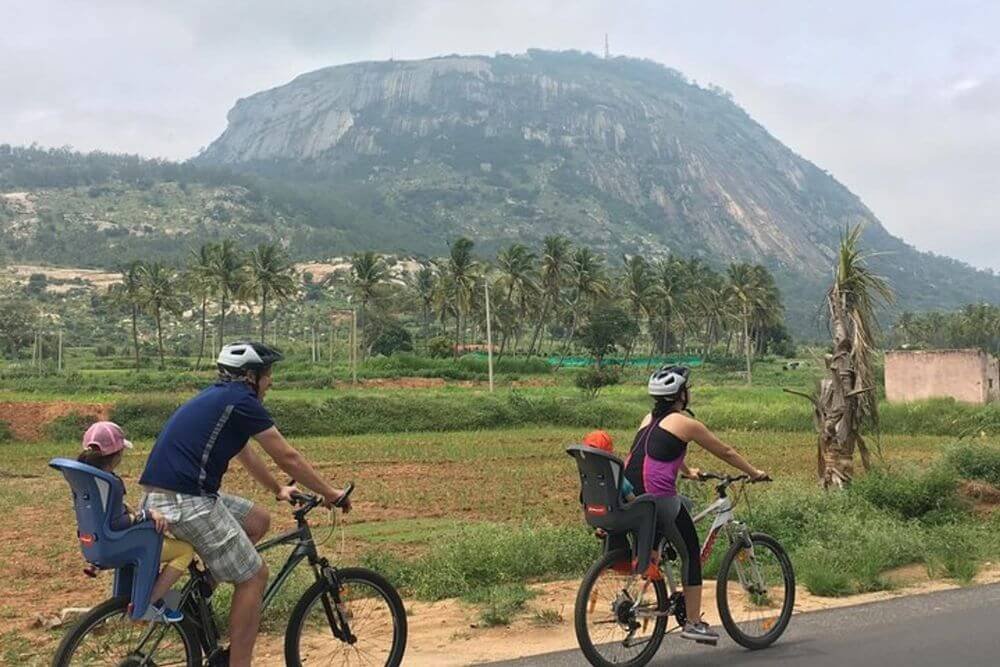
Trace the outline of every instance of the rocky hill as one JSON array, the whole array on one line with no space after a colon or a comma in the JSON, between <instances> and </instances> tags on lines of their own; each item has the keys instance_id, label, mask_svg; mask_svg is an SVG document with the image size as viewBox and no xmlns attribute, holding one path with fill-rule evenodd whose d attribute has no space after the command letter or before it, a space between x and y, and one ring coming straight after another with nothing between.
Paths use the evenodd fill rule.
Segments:
<instances>
[{"instance_id":1,"label":"rocky hill","mask_svg":"<svg viewBox=\"0 0 1000 667\"><path fill-rule=\"evenodd\" d=\"M200 163L230 165L267 174L331 180L355 199L370 198L401 239L440 249L455 234L467 234L488 248L558 232L611 253L695 254L720 263L739 258L763 262L775 271L800 318L808 315L829 275L835 246L846 225L865 223L867 246L883 254L873 261L898 287L905 307L934 308L980 299L1000 301L1000 279L947 259L921 253L886 232L870 209L830 174L788 149L719 89L699 87L675 71L651 62L625 58L603 59L586 54L532 51L520 56L448 57L406 62L367 62L327 68L300 76L288 84L239 100L230 112L228 129L197 159Z\"/></svg>"},{"instance_id":2,"label":"rocky hill","mask_svg":"<svg viewBox=\"0 0 1000 667\"><path fill-rule=\"evenodd\" d=\"M354 63L305 74L285 85L239 100L230 112L227 130L200 155L182 166L122 156L0 151L0 243L21 260L103 265L127 253L177 257L200 241L232 236L250 242L266 237L284 238L298 259L327 257L362 248L394 252L440 254L456 235L471 236L483 256L514 240L532 242L556 232L606 253L614 265L623 253L698 255L719 266L739 258L765 263L778 277L795 330L811 328L840 234L850 224L865 223L865 246L880 253L872 262L898 288L901 306L922 311L982 300L1000 302L1000 278L946 258L919 252L886 232L872 212L832 176L781 144L720 89L699 87L678 72L648 61L562 52L531 51L524 55L450 56L419 61Z\"/></svg>"}]
</instances>

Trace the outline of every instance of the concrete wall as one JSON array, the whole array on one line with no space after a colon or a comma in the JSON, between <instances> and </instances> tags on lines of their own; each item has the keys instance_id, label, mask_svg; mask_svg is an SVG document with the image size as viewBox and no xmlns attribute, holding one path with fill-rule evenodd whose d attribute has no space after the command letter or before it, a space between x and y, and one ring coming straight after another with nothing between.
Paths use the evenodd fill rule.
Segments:
<instances>
[{"instance_id":1,"label":"concrete wall","mask_svg":"<svg viewBox=\"0 0 1000 667\"><path fill-rule=\"evenodd\" d=\"M997 359L979 350L939 350L919 351L897 350L885 352L885 382L887 399L891 402L904 402L937 397L950 397L963 402L981 404L1000 396L1000 380Z\"/></svg>"}]
</instances>

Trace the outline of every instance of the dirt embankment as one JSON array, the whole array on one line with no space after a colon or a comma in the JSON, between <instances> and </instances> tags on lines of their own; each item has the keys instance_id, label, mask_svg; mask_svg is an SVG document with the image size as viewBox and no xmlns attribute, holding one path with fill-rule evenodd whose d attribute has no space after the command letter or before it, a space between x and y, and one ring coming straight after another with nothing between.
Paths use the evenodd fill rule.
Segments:
<instances>
[{"instance_id":1,"label":"dirt embankment","mask_svg":"<svg viewBox=\"0 0 1000 667\"><path fill-rule=\"evenodd\" d=\"M15 439L26 441L35 441L43 438L45 434L45 427L55 419L73 413L84 415L92 415L100 419L107 419L111 408L111 404L97 403L84 403L61 401L50 401L48 402L0 402L0 420L8 424Z\"/></svg>"}]
</instances>

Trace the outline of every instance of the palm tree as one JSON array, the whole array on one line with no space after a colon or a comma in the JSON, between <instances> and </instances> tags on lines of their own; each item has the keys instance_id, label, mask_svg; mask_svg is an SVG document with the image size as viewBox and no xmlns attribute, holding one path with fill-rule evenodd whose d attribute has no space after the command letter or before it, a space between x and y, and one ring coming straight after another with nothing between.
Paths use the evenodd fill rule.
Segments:
<instances>
[{"instance_id":1,"label":"palm tree","mask_svg":"<svg viewBox=\"0 0 1000 667\"><path fill-rule=\"evenodd\" d=\"M633 320L641 330L642 315L649 315L652 311L652 301L654 294L654 281L649 263L641 255L635 255L631 257L623 256L624 266L621 286ZM626 352L626 360L631 355L635 342L634 338L629 342Z\"/></svg>"},{"instance_id":2,"label":"palm tree","mask_svg":"<svg viewBox=\"0 0 1000 667\"><path fill-rule=\"evenodd\" d=\"M752 384L752 348L751 325L753 315L763 308L766 298L765 289L761 282L760 273L754 266L744 263L734 263L729 266L727 274L726 296L742 326L742 339L745 357L747 385Z\"/></svg>"},{"instance_id":3,"label":"palm tree","mask_svg":"<svg viewBox=\"0 0 1000 667\"><path fill-rule=\"evenodd\" d=\"M456 313L456 338L455 355L457 359L459 347L464 341L464 334L465 316L470 309L479 266L472 254L473 242L465 237L459 237L450 246L450 251L447 269L451 282L451 286L454 291L454 301Z\"/></svg>"},{"instance_id":4,"label":"palm tree","mask_svg":"<svg viewBox=\"0 0 1000 667\"><path fill-rule=\"evenodd\" d=\"M155 262L142 266L139 274L140 296L143 309L153 316L156 328L160 370L164 368L164 354L162 334L162 317L164 312L177 313L180 308L180 299L175 290L175 271L160 262Z\"/></svg>"},{"instance_id":5,"label":"palm tree","mask_svg":"<svg viewBox=\"0 0 1000 667\"><path fill-rule=\"evenodd\" d=\"M529 356L535 353L537 344L540 348L540 336L551 308L558 305L566 271L569 263L571 247L570 240L560 235L548 235L543 240L543 247L540 276L540 287L542 294L542 302L538 319L529 349Z\"/></svg>"},{"instance_id":6,"label":"palm tree","mask_svg":"<svg viewBox=\"0 0 1000 667\"><path fill-rule=\"evenodd\" d=\"M511 328L515 335L514 355L517 351L517 342L521 329L521 323L527 319L530 301L539 292L537 272L535 266L537 257L525 244L515 243L499 251L497 258L497 265L500 275L497 281L498 291L503 295L501 300L505 305L506 312L516 313L517 317L511 323ZM502 355L507 343L508 328L504 328L499 352Z\"/></svg>"},{"instance_id":7,"label":"palm tree","mask_svg":"<svg viewBox=\"0 0 1000 667\"><path fill-rule=\"evenodd\" d=\"M572 341L575 336L580 319L580 312L586 302L592 303L599 298L607 297L610 292L605 273L604 261L587 247L580 247L573 254L569 267L569 287L572 294L570 303L571 317L568 341ZM566 346L560 359L559 366L561 366L566 356Z\"/></svg>"},{"instance_id":8,"label":"palm tree","mask_svg":"<svg viewBox=\"0 0 1000 667\"><path fill-rule=\"evenodd\" d=\"M833 351L824 358L829 375L821 381L818 396L805 396L813 402L818 430L818 478L824 488L843 488L853 479L853 460L855 447L860 451L863 465L867 469L870 465L869 453L860 432L863 426L877 426L878 418L874 360L878 330L876 311L893 300L894 293L885 279L873 273L867 265L867 256L859 247L861 225L847 231L841 239L834 279L826 295L827 318L833 339Z\"/></svg>"},{"instance_id":9,"label":"palm tree","mask_svg":"<svg viewBox=\"0 0 1000 667\"><path fill-rule=\"evenodd\" d=\"M671 330L683 309L686 289L683 263L672 255L656 265L657 284L655 288L655 300L659 305L660 319L662 326L660 348L662 352L666 353L670 344L670 339ZM651 329L650 335L655 335Z\"/></svg>"},{"instance_id":10,"label":"palm tree","mask_svg":"<svg viewBox=\"0 0 1000 667\"><path fill-rule=\"evenodd\" d=\"M233 241L228 239L213 247L209 274L214 283L220 301L219 334L220 343L225 343L225 320L229 305L233 299L241 297L245 293L246 279L245 271L246 260Z\"/></svg>"},{"instance_id":11,"label":"palm tree","mask_svg":"<svg viewBox=\"0 0 1000 667\"><path fill-rule=\"evenodd\" d=\"M432 265L422 265L412 277L412 287L421 306L421 322L422 336L426 342L428 335L428 329L431 309L433 305L435 281L435 272Z\"/></svg>"},{"instance_id":12,"label":"palm tree","mask_svg":"<svg viewBox=\"0 0 1000 667\"><path fill-rule=\"evenodd\" d=\"M265 343L267 307L270 298L282 303L292 297L296 292L296 271L290 260L278 243L261 243L250 253L247 268L248 279L247 292L258 298L261 307L260 318L260 340Z\"/></svg>"},{"instance_id":13,"label":"palm tree","mask_svg":"<svg viewBox=\"0 0 1000 667\"><path fill-rule=\"evenodd\" d=\"M138 340L138 327L137 322L143 301L141 283L141 276L144 264L136 259L121 269L122 282L111 286L109 290L111 297L116 303L129 309L131 317L132 338L135 357L136 370L140 369L141 363L140 350Z\"/></svg>"},{"instance_id":14,"label":"palm tree","mask_svg":"<svg viewBox=\"0 0 1000 667\"><path fill-rule=\"evenodd\" d=\"M216 246L207 243L201 245L198 250L192 251L185 279L186 287L193 297L200 301L200 338L199 351L196 363L196 370L200 370L200 365L203 358L206 339L207 321L207 309L208 301L216 292L214 280L212 276L212 259Z\"/></svg>"},{"instance_id":15,"label":"palm tree","mask_svg":"<svg viewBox=\"0 0 1000 667\"><path fill-rule=\"evenodd\" d=\"M353 254L351 261L350 284L353 296L360 302L360 314L358 327L364 340L368 323L368 306L378 297L378 287L388 278L388 269L380 256L372 251ZM363 351L367 352L367 346L362 346Z\"/></svg>"}]
</instances>

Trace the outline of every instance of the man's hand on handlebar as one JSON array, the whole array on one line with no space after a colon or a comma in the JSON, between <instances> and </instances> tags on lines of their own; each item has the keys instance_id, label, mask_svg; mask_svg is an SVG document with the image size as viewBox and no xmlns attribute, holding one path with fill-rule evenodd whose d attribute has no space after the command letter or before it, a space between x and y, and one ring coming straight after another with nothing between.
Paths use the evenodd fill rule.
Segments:
<instances>
[{"instance_id":1,"label":"man's hand on handlebar","mask_svg":"<svg viewBox=\"0 0 1000 667\"><path fill-rule=\"evenodd\" d=\"M750 480L753 482L767 482L772 480L765 471L757 469L755 474L750 475Z\"/></svg>"},{"instance_id":2,"label":"man's hand on handlebar","mask_svg":"<svg viewBox=\"0 0 1000 667\"><path fill-rule=\"evenodd\" d=\"M298 492L297 486L292 485L280 486L276 494L276 500L284 502L291 502L294 494Z\"/></svg>"},{"instance_id":3,"label":"man's hand on handlebar","mask_svg":"<svg viewBox=\"0 0 1000 667\"><path fill-rule=\"evenodd\" d=\"M335 490L334 494L325 495L323 501L323 506L328 509L332 509L339 506L345 514L351 511L351 504L350 497L344 497L347 490ZM343 499L341 504L342 497Z\"/></svg>"}]
</instances>

